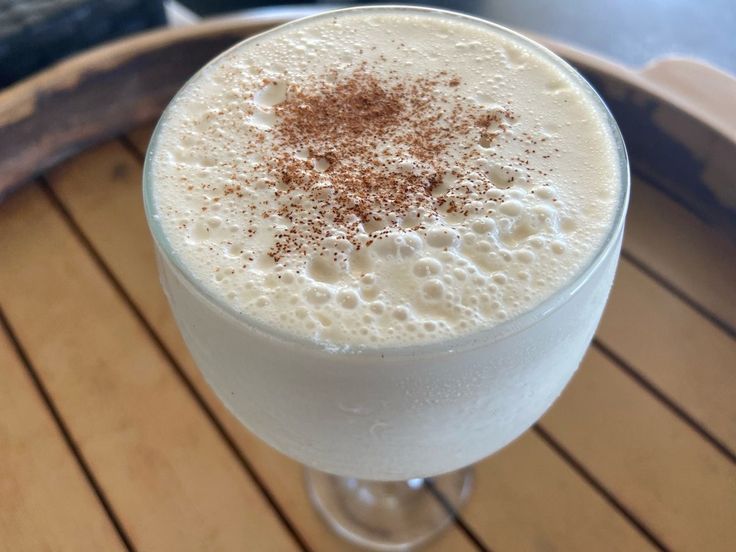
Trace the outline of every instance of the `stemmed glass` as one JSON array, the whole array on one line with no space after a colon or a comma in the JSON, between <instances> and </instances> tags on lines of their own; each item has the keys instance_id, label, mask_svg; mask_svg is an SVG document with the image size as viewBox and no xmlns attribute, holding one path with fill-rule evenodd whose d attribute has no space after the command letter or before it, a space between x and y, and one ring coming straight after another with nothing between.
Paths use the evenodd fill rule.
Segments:
<instances>
[{"instance_id":1,"label":"stemmed glass","mask_svg":"<svg viewBox=\"0 0 736 552\"><path fill-rule=\"evenodd\" d=\"M457 18L518 40L566 71L599 104L600 114L618 147L617 166L610 168L620 174L620 189L610 231L585 268L570 282L532 310L489 329L461 337L423 345L374 348L332 349L264 325L211 293L191 273L167 240L156 209L151 162L144 169L144 198L147 218L157 249L161 281L185 341L204 376L226 406L250 430L283 453L306 465L306 486L312 502L330 526L346 539L375 550L407 550L442 530L470 494L472 471L467 467L503 447L532 425L556 399L575 371L593 335L609 293L618 259L629 192L629 174L625 148L616 124L596 93L569 65L544 48L504 28L485 21L445 11L406 7L367 7L320 14L307 19L334 17L337 12L371 10L418 12L442 18ZM157 134L168 118L165 112L149 145L148 160L158 155ZM250 38L235 48L247 48Z\"/></svg>"}]
</instances>

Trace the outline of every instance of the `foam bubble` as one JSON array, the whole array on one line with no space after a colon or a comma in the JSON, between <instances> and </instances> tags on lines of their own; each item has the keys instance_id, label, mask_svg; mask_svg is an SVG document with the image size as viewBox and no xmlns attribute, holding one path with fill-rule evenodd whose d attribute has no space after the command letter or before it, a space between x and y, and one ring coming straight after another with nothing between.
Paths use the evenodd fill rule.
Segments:
<instances>
[{"instance_id":1,"label":"foam bubble","mask_svg":"<svg viewBox=\"0 0 736 552\"><path fill-rule=\"evenodd\" d=\"M397 306L392 310L392 314L395 319L399 321L406 321L409 317L409 312L407 308L402 306Z\"/></svg>"},{"instance_id":2,"label":"foam bubble","mask_svg":"<svg viewBox=\"0 0 736 552\"><path fill-rule=\"evenodd\" d=\"M431 302L439 301L443 297L445 290L445 286L441 280L434 278L423 284L421 288L422 290L423 298L427 301L433 301Z\"/></svg>"},{"instance_id":3,"label":"foam bubble","mask_svg":"<svg viewBox=\"0 0 736 552\"><path fill-rule=\"evenodd\" d=\"M339 279L342 272L340 267L334 260L319 256L315 256L310 262L307 268L309 276L315 280L322 282L331 283L335 282Z\"/></svg>"},{"instance_id":4,"label":"foam bubble","mask_svg":"<svg viewBox=\"0 0 736 552\"><path fill-rule=\"evenodd\" d=\"M566 246L564 242L557 240L556 240L551 243L551 248L554 253L560 255L564 253L566 249Z\"/></svg>"},{"instance_id":5,"label":"foam bubble","mask_svg":"<svg viewBox=\"0 0 736 552\"><path fill-rule=\"evenodd\" d=\"M432 228L427 234L426 241L429 246L440 248L449 248L456 244L459 240L459 235L457 231L451 228L440 228Z\"/></svg>"},{"instance_id":6,"label":"foam bubble","mask_svg":"<svg viewBox=\"0 0 736 552\"><path fill-rule=\"evenodd\" d=\"M258 106L267 107L272 107L281 103L286 99L287 87L286 81L271 81L262 88L254 93L254 101Z\"/></svg>"},{"instance_id":7,"label":"foam bubble","mask_svg":"<svg viewBox=\"0 0 736 552\"><path fill-rule=\"evenodd\" d=\"M425 257L414 263L412 271L414 275L420 277L426 277L440 274L442 271L442 264L437 259L430 257Z\"/></svg>"},{"instance_id":8,"label":"foam bubble","mask_svg":"<svg viewBox=\"0 0 736 552\"><path fill-rule=\"evenodd\" d=\"M343 289L338 292L337 297L337 301L343 308L348 309L353 309L357 307L360 301L358 294L354 291L350 289Z\"/></svg>"},{"instance_id":9,"label":"foam bubble","mask_svg":"<svg viewBox=\"0 0 736 552\"><path fill-rule=\"evenodd\" d=\"M517 200L510 200L505 202L499 207L499 211L504 214L515 217L521 214L523 210L523 206L521 202Z\"/></svg>"},{"instance_id":10,"label":"foam bubble","mask_svg":"<svg viewBox=\"0 0 736 552\"><path fill-rule=\"evenodd\" d=\"M325 286L318 285L314 285L306 290L305 295L308 302L314 305L321 305L327 303L331 298L332 294L330 290Z\"/></svg>"}]
</instances>

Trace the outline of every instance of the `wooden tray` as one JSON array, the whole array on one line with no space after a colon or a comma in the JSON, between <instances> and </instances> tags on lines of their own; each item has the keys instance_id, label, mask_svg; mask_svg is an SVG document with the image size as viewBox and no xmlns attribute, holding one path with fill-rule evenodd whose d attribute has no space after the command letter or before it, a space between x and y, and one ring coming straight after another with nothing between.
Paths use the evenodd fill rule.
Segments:
<instances>
[{"instance_id":1,"label":"wooden tray","mask_svg":"<svg viewBox=\"0 0 736 552\"><path fill-rule=\"evenodd\" d=\"M32 175L39 175L0 204L0 550L307 550L324 551L352 549L326 529L308 503L299 466L259 441L230 416L204 382L184 347L160 288L141 202L139 171L152 125L142 123L154 116L193 69L236 40L268 25L240 20L151 33L84 54L0 94L0 184L7 189ZM623 255L611 301L582 367L562 397L536 426L512 445L477 465L475 494L455 525L428 550L732 550L736 533L736 248L728 237L733 228L734 123L712 111L715 102L663 92L650 76L672 83L693 71L682 64L660 66L641 76L557 44L556 49L581 67L605 95L625 131L635 177ZM708 81L726 93L732 82L705 69ZM50 167L73 152L78 154L54 168Z\"/></svg>"}]
</instances>

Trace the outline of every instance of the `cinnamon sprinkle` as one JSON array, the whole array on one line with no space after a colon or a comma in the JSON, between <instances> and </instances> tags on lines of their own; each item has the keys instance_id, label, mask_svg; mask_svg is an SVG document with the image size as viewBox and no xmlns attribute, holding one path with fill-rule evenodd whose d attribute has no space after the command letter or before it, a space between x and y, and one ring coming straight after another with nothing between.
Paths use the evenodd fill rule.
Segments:
<instances>
[{"instance_id":1,"label":"cinnamon sprinkle","mask_svg":"<svg viewBox=\"0 0 736 552\"><path fill-rule=\"evenodd\" d=\"M299 254L328 249L324 244L328 238L348 240L356 250L370 246L391 231L424 230L424 223L441 213L467 213L472 192L482 193L493 186L489 176L481 172L475 175L475 189L459 188L437 193L446 177L468 172L466 167L459 173L457 168L473 160L472 148L478 143L488 148L494 139L508 129L515 118L510 108L488 110L467 100L456 91L461 80L444 72L436 75L409 78L405 75L379 78L363 64L351 74L341 77L334 73L288 88L286 100L274 107L278 122L272 130L276 154L262 163L273 179L275 203L262 217L284 217L293 223L288 230L278 232L269 254L277 263L284 254ZM240 189L233 185L225 193L237 193ZM457 144L467 142L464 154ZM450 150L462 153L450 155Z\"/></svg>"}]
</instances>

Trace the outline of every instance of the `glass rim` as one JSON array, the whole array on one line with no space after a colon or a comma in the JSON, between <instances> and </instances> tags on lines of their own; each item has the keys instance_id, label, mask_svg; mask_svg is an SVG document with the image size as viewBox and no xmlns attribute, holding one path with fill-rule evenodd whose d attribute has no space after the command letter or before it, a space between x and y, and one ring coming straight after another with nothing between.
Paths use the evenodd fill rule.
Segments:
<instances>
[{"instance_id":1,"label":"glass rim","mask_svg":"<svg viewBox=\"0 0 736 552\"><path fill-rule=\"evenodd\" d=\"M208 304L242 324L266 337L314 351L355 355L368 355L384 358L391 356L427 356L473 349L500 341L529 328L550 315L574 297L616 245L623 228L630 195L630 174L627 151L619 128L608 107L595 89L576 69L548 48L517 32L487 20L453 11L427 7L399 5L375 5L330 10L286 22L249 37L228 48L208 62L186 81L170 101L155 126L145 155L142 181L145 216L156 247L176 273ZM617 154L620 185L618 199L610 228L590 260L562 287L533 307L500 323L463 334L434 341L394 345L362 345L336 344L297 335L256 319L245 312L236 309L229 303L209 290L203 282L193 276L172 248L158 217L152 191L153 187L152 160L156 151L157 139L173 103L203 71L230 53L260 39L264 36L319 19L361 12L408 12L458 20L486 28L524 44L540 54L549 61L564 70L580 88L588 94L605 119Z\"/></svg>"}]
</instances>

